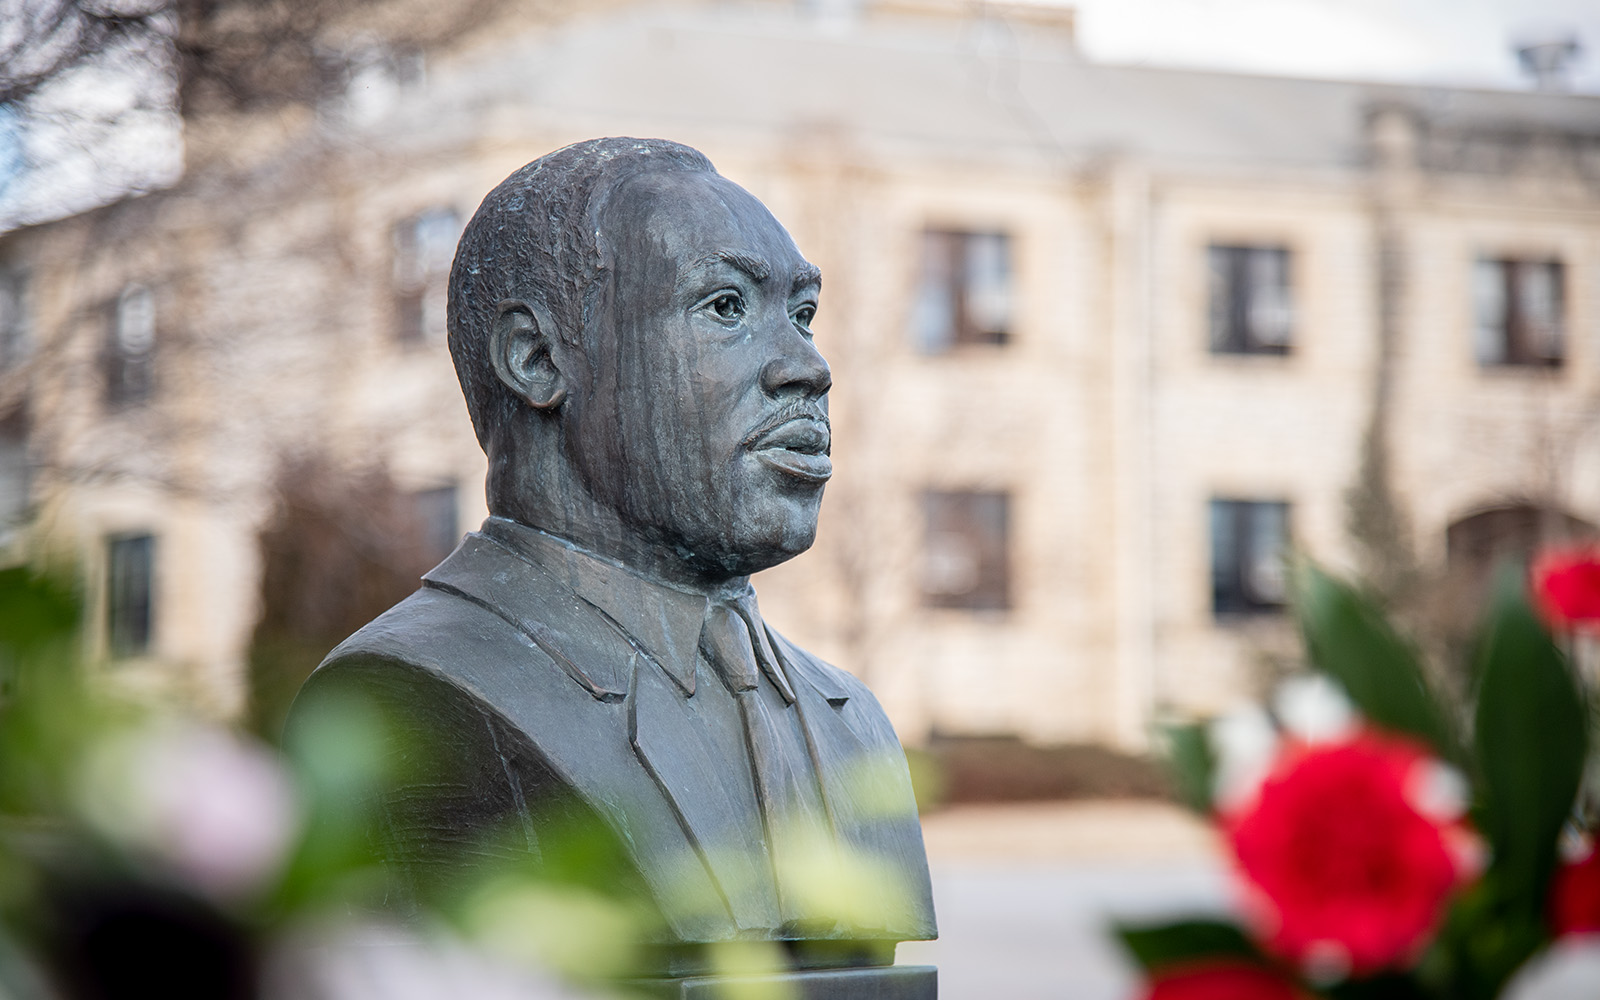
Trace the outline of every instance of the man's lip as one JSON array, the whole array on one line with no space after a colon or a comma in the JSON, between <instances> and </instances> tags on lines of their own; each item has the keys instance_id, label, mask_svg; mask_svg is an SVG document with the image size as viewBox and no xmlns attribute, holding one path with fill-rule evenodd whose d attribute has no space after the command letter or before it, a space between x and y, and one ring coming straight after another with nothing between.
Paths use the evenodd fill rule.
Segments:
<instances>
[{"instance_id":1,"label":"man's lip","mask_svg":"<svg viewBox=\"0 0 1600 1000\"><path fill-rule=\"evenodd\" d=\"M745 444L759 460L784 473L810 483L825 483L832 476L832 463L828 456L831 446L831 435L827 420L812 413L798 413L756 431Z\"/></svg>"},{"instance_id":2,"label":"man's lip","mask_svg":"<svg viewBox=\"0 0 1600 1000\"><path fill-rule=\"evenodd\" d=\"M757 433L747 443L753 450L784 449L808 455L825 455L830 451L831 443L830 429L826 421L807 415L790 418Z\"/></svg>"},{"instance_id":3,"label":"man's lip","mask_svg":"<svg viewBox=\"0 0 1600 1000\"><path fill-rule=\"evenodd\" d=\"M753 455L763 462L790 476L813 483L823 483L832 477L832 461L826 454L809 454L782 447L769 447L755 450Z\"/></svg>"}]
</instances>

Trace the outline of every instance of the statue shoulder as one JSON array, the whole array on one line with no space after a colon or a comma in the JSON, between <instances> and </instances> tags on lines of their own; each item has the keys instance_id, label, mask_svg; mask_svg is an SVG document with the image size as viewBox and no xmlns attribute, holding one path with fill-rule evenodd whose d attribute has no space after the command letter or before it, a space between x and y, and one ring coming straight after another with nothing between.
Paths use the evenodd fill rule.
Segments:
<instances>
[{"instance_id":1,"label":"statue shoulder","mask_svg":"<svg viewBox=\"0 0 1600 1000\"><path fill-rule=\"evenodd\" d=\"M344 669L344 665L377 660L391 661L435 672L449 673L449 663L467 652L464 646L480 646L486 641L514 642L513 631L496 616L477 605L455 595L423 586L348 637L325 657L317 672Z\"/></svg>"},{"instance_id":2,"label":"statue shoulder","mask_svg":"<svg viewBox=\"0 0 1600 1000\"><path fill-rule=\"evenodd\" d=\"M319 703L351 697L370 704L408 710L427 705L430 714L476 714L481 700L460 677L453 665L472 653L460 637L468 635L487 636L493 631L480 608L423 587L357 631L329 653L302 686L291 711L291 721Z\"/></svg>"}]
</instances>

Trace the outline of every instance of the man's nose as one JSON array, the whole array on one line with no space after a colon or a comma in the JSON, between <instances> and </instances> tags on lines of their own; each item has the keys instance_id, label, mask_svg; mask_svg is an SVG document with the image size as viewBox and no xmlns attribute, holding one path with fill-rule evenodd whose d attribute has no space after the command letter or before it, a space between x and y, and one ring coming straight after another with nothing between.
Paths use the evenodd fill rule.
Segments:
<instances>
[{"instance_id":1,"label":"man's nose","mask_svg":"<svg viewBox=\"0 0 1600 1000\"><path fill-rule=\"evenodd\" d=\"M790 394L798 394L816 400L831 389L831 369L810 340L802 336L790 326L787 333L779 336L780 351L763 366L760 375L761 388L767 395L775 398Z\"/></svg>"}]
</instances>

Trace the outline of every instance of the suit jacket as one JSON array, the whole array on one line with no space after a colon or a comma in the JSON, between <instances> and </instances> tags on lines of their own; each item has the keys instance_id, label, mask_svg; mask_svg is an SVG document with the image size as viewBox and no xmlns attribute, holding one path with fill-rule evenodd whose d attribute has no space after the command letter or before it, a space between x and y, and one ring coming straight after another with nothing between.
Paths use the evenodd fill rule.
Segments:
<instances>
[{"instance_id":1,"label":"suit jacket","mask_svg":"<svg viewBox=\"0 0 1600 1000\"><path fill-rule=\"evenodd\" d=\"M511 823L528 851L538 852L543 828L562 817L595 816L615 833L631 869L616 876L635 880L664 917L665 941L694 943L736 938L879 943L932 938L936 934L927 867L904 753L880 706L860 681L765 630L790 689L826 813L818 822L844 857L834 873L855 874L871 903L796 924L779 918L778 893L806 890L794 872L774 871L751 778L745 736L734 701L698 649L707 598L668 587L546 534L493 517L423 579L423 587L337 647L304 685L291 713L290 726L319 701L352 697L398 710L417 727L403 752L424 761L426 776L386 792L384 850L414 874L457 863L487 829Z\"/></svg>"}]
</instances>

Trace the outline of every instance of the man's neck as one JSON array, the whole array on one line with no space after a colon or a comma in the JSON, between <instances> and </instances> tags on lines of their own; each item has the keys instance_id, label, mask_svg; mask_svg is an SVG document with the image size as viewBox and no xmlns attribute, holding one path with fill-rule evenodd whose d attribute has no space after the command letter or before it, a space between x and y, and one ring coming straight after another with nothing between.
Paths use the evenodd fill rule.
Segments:
<instances>
[{"instance_id":1,"label":"man's neck","mask_svg":"<svg viewBox=\"0 0 1600 1000\"><path fill-rule=\"evenodd\" d=\"M489 447L488 504L491 514L543 532L620 565L637 574L681 590L689 590L719 599L745 592L749 575L716 570L679 547L655 542L590 493L579 474L562 458L558 440L514 440ZM511 428L529 436L551 429L547 424L532 423Z\"/></svg>"}]
</instances>

